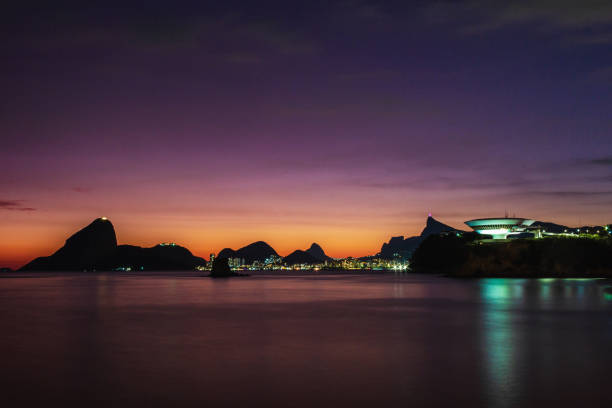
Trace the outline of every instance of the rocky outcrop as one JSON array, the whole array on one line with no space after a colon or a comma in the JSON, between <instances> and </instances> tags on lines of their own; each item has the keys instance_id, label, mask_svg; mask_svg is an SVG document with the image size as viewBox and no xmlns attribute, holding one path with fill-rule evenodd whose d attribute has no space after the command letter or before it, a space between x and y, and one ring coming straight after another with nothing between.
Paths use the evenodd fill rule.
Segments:
<instances>
[{"instance_id":1,"label":"rocky outcrop","mask_svg":"<svg viewBox=\"0 0 612 408\"><path fill-rule=\"evenodd\" d=\"M234 275L230 268L228 262L228 258L218 257L214 259L211 271L211 277L230 277Z\"/></svg>"},{"instance_id":2,"label":"rocky outcrop","mask_svg":"<svg viewBox=\"0 0 612 408\"><path fill-rule=\"evenodd\" d=\"M457 231L456 229L440 222L435 219L431 216L428 216L425 227L419 236L424 238L432 235L436 235L445 232L452 232Z\"/></svg>"},{"instance_id":3,"label":"rocky outcrop","mask_svg":"<svg viewBox=\"0 0 612 408\"><path fill-rule=\"evenodd\" d=\"M392 258L396 256L404 258L409 258L423 240L429 236L448 232L459 231L454 228L440 222L430 216L426 220L426 225L419 236L415 236L406 238L402 236L392 237L388 243L384 243L381 248L380 256L384 258Z\"/></svg>"},{"instance_id":4,"label":"rocky outcrop","mask_svg":"<svg viewBox=\"0 0 612 408\"><path fill-rule=\"evenodd\" d=\"M245 277L249 276L248 274L235 272L229 267L229 263L227 258L215 258L212 265L210 277L215 278L241 277Z\"/></svg>"}]
</instances>

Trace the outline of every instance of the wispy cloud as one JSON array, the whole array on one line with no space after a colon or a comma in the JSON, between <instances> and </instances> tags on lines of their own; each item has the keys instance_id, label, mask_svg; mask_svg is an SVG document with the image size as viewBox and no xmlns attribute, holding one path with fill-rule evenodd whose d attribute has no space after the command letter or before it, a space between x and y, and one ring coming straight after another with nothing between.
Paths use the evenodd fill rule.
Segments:
<instances>
[{"instance_id":1,"label":"wispy cloud","mask_svg":"<svg viewBox=\"0 0 612 408\"><path fill-rule=\"evenodd\" d=\"M612 166L612 156L610 157L604 157L593 159L589 161L591 164L598 165Z\"/></svg>"},{"instance_id":2,"label":"wispy cloud","mask_svg":"<svg viewBox=\"0 0 612 408\"><path fill-rule=\"evenodd\" d=\"M381 2L358 0L352 0L339 3L335 6L336 16L356 22L360 24L366 24L389 25L393 20L394 16L389 11L385 9L385 3Z\"/></svg>"},{"instance_id":3,"label":"wispy cloud","mask_svg":"<svg viewBox=\"0 0 612 408\"><path fill-rule=\"evenodd\" d=\"M558 163L558 165L570 166L576 168L587 168L612 166L612 156L600 156L596 157L577 159L573 162L565 163ZM609 177L604 177L596 176L600 180L609 180Z\"/></svg>"},{"instance_id":4,"label":"wispy cloud","mask_svg":"<svg viewBox=\"0 0 612 408\"><path fill-rule=\"evenodd\" d=\"M529 193L533 195L538 195L558 197L568 198L593 197L603 197L612 196L612 191L534 191Z\"/></svg>"},{"instance_id":5,"label":"wispy cloud","mask_svg":"<svg viewBox=\"0 0 612 408\"><path fill-rule=\"evenodd\" d=\"M245 9L210 10L205 5L194 6L188 10L180 9L174 13L154 7L143 9L141 13L93 14L85 7L74 5L61 12L54 10L42 10L41 17L35 18L26 13L32 24L26 29L20 25L8 28L28 47L42 50L91 47L150 51L156 50L161 52L186 49L198 54L230 63L256 63L270 56L301 56L316 53L317 49L316 43L294 27L288 28L280 22L267 16L255 18Z\"/></svg>"},{"instance_id":6,"label":"wispy cloud","mask_svg":"<svg viewBox=\"0 0 612 408\"><path fill-rule=\"evenodd\" d=\"M572 42L589 43L610 43L612 39L612 2L596 0L521 0L512 2L497 0L468 0L460 2L443 1L434 3L426 8L426 13L432 21L444 22L453 21L463 22L463 31L467 33L483 33L508 27L532 24L538 30L565 34Z\"/></svg>"},{"instance_id":7,"label":"wispy cloud","mask_svg":"<svg viewBox=\"0 0 612 408\"><path fill-rule=\"evenodd\" d=\"M25 200L0 200L0 210L19 211L34 211L37 209L30 207L24 206L23 201Z\"/></svg>"}]
</instances>

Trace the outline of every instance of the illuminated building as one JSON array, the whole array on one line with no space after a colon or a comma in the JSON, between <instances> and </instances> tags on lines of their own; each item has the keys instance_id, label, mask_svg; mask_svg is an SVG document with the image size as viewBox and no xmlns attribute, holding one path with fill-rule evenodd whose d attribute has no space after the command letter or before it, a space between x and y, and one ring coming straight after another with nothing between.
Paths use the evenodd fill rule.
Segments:
<instances>
[{"instance_id":1,"label":"illuminated building","mask_svg":"<svg viewBox=\"0 0 612 408\"><path fill-rule=\"evenodd\" d=\"M506 239L508 235L521 233L526 231L528 226L529 226L535 222L535 220L520 218L484 218L482 219L476 219L464 222L470 227L479 234L487 235L491 235L493 239Z\"/></svg>"},{"instance_id":2,"label":"illuminated building","mask_svg":"<svg viewBox=\"0 0 612 408\"><path fill-rule=\"evenodd\" d=\"M282 258L281 257L277 255L271 254L269 257L264 260L264 265L270 265L277 264L282 262Z\"/></svg>"},{"instance_id":3,"label":"illuminated building","mask_svg":"<svg viewBox=\"0 0 612 408\"><path fill-rule=\"evenodd\" d=\"M245 266L245 262L244 258L228 258L228 264L230 268L235 269L242 267L244 264Z\"/></svg>"}]
</instances>

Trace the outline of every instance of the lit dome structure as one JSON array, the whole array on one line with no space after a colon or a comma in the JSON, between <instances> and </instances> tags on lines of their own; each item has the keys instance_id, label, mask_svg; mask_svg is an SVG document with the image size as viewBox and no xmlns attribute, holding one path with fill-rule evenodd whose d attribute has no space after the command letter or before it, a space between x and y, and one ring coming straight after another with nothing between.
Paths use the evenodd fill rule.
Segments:
<instances>
[{"instance_id":1,"label":"lit dome structure","mask_svg":"<svg viewBox=\"0 0 612 408\"><path fill-rule=\"evenodd\" d=\"M536 220L521 218L484 218L480 219L476 219L464 222L477 233L485 235L491 235L495 239L506 239L510 234L525 232L528 226L532 225Z\"/></svg>"}]
</instances>

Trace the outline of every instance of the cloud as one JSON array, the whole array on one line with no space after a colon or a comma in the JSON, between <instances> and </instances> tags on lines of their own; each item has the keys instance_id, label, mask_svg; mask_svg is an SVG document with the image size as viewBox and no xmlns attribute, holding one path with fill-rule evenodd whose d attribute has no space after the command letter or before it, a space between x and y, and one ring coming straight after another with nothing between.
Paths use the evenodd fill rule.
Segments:
<instances>
[{"instance_id":1,"label":"cloud","mask_svg":"<svg viewBox=\"0 0 612 408\"><path fill-rule=\"evenodd\" d=\"M461 176L434 175L414 177L407 179L392 180L350 179L346 181L347 184L370 189L392 190L401 189L410 189L418 191L429 191L433 190L442 191L454 191L459 190L480 191L484 193L495 192L504 190L524 188L529 186L533 186L533 182L527 180L519 179L511 180L507 179L499 180L492 180L478 179L474 181L472 176L465 174Z\"/></svg>"},{"instance_id":2,"label":"cloud","mask_svg":"<svg viewBox=\"0 0 612 408\"><path fill-rule=\"evenodd\" d=\"M386 25L392 22L394 16L383 6L388 6L383 2L378 4L372 1L355 0L338 3L335 7L336 16L348 20L362 24Z\"/></svg>"},{"instance_id":3,"label":"cloud","mask_svg":"<svg viewBox=\"0 0 612 408\"><path fill-rule=\"evenodd\" d=\"M586 159L578 159L572 162L568 163L559 163L556 165L566 165L564 166L570 165L577 168L583 167L602 166L612 166L612 156L602 156L598 157L594 157ZM603 177L598 177L598 179L603 180L610 180L607 176Z\"/></svg>"},{"instance_id":4,"label":"cloud","mask_svg":"<svg viewBox=\"0 0 612 408\"><path fill-rule=\"evenodd\" d=\"M601 165L612 166L612 157L601 157L603 158L598 158L590 160L589 163L592 164L597 165Z\"/></svg>"},{"instance_id":5,"label":"cloud","mask_svg":"<svg viewBox=\"0 0 612 408\"><path fill-rule=\"evenodd\" d=\"M464 20L463 32L476 34L521 25L534 25L539 30L544 31L571 34L568 38L573 42L588 43L608 43L612 41L612 2L597 0L523 0L509 2L500 0L469 0L461 2L452 2L446 1L438 2L426 8L425 13L432 21L445 22L456 20Z\"/></svg>"},{"instance_id":6,"label":"cloud","mask_svg":"<svg viewBox=\"0 0 612 408\"><path fill-rule=\"evenodd\" d=\"M23 205L23 200L0 200L0 210L21 211L36 211L36 209L35 208L27 207Z\"/></svg>"},{"instance_id":7,"label":"cloud","mask_svg":"<svg viewBox=\"0 0 612 408\"><path fill-rule=\"evenodd\" d=\"M75 5L67 10L42 9L35 17L23 10L12 17L15 22L9 29L15 39L14 44L45 52L56 49L90 48L94 47L116 51L121 49L165 52L185 49L195 54L201 54L231 63L256 63L270 56L292 56L311 55L317 51L317 45L294 26L288 26L267 15L252 16L248 10L209 8L203 5L169 10L158 7L146 7L138 13L110 8L103 13L93 13L86 7Z\"/></svg>"},{"instance_id":8,"label":"cloud","mask_svg":"<svg viewBox=\"0 0 612 408\"><path fill-rule=\"evenodd\" d=\"M535 191L527 194L549 196L565 198L598 197L602 197L612 196L612 191Z\"/></svg>"}]
</instances>

